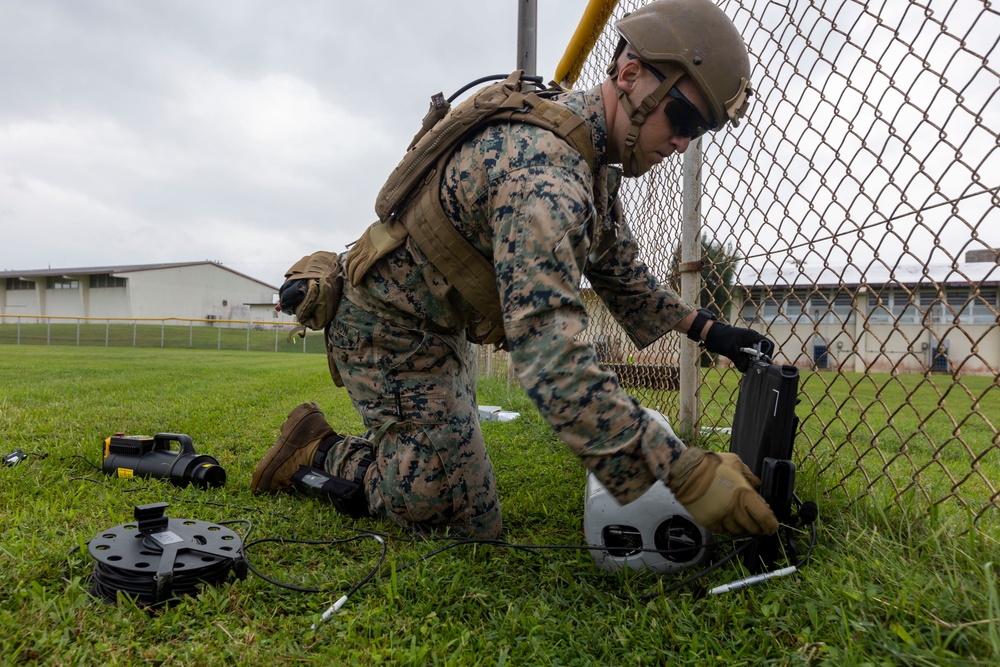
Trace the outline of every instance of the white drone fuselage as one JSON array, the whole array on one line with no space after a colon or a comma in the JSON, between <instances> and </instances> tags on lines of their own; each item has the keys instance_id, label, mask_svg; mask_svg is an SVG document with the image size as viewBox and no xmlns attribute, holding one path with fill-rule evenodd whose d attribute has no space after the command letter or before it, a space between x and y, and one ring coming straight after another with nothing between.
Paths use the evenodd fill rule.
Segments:
<instances>
[{"instance_id":1,"label":"white drone fuselage","mask_svg":"<svg viewBox=\"0 0 1000 667\"><path fill-rule=\"evenodd\" d=\"M635 570L648 569L660 573L672 572L700 564L708 558L712 541L712 532L697 524L664 484L658 481L636 500L624 505L620 504L601 484L593 474L588 472L585 497L584 528L585 536L596 564L602 569L611 571L629 568ZM665 428L671 431L669 423L661 413L646 409L649 414Z\"/></svg>"}]
</instances>

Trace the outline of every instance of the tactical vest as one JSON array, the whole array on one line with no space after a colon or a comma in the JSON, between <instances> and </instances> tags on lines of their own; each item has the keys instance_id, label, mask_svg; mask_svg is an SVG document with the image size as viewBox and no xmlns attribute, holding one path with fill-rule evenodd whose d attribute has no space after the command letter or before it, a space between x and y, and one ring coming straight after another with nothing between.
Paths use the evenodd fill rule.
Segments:
<instances>
[{"instance_id":1,"label":"tactical vest","mask_svg":"<svg viewBox=\"0 0 1000 667\"><path fill-rule=\"evenodd\" d=\"M452 109L440 93L432 97L431 108L403 158L380 191L375 205L378 218L350 248L345 259L345 274L352 285L358 285L376 262L400 246L410 237L431 262L483 318L485 326L475 334L478 343L494 344L503 340L503 321L492 261L477 250L455 227L445 214L440 201L440 186L445 164L462 141L488 124L507 121L531 124L550 130L583 156L596 176L596 154L589 128L581 117L568 108L542 97L547 93L523 92L522 71L518 69L503 81L487 86Z\"/></svg>"}]
</instances>

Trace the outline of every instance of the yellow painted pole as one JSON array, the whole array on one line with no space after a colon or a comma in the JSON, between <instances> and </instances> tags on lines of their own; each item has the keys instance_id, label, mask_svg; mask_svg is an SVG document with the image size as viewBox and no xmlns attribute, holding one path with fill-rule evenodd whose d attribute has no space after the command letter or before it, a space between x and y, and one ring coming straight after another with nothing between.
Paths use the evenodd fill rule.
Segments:
<instances>
[{"instance_id":1,"label":"yellow painted pole","mask_svg":"<svg viewBox=\"0 0 1000 667\"><path fill-rule=\"evenodd\" d=\"M556 69L555 79L560 85L571 87L578 78L584 62L593 48L599 35L603 29L616 5L618 0L589 0L588 4L580 21Z\"/></svg>"}]
</instances>

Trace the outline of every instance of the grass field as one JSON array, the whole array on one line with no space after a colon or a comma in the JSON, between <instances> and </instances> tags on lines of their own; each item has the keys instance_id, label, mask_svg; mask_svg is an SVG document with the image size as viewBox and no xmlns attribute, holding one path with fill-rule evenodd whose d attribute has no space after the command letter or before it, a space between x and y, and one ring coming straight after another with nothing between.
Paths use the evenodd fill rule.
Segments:
<instances>
[{"instance_id":1,"label":"grass field","mask_svg":"<svg viewBox=\"0 0 1000 667\"><path fill-rule=\"evenodd\" d=\"M488 545L459 545L450 541L410 541L385 522L344 520L328 506L293 496L259 498L249 494L249 476L292 406L316 399L338 431L359 433L362 426L343 390L332 387L322 356L240 351L0 345L0 428L3 454L21 448L30 456L16 467L0 467L0 665L282 665L286 664L379 665L1000 665L1000 595L995 568L1000 559L997 536L910 505L858 501L840 488L827 492L827 482L806 464L796 480L801 494L820 504L819 540L811 559L799 573L735 592L702 598L698 592L746 575L737 561L707 575L695 586L660 594L682 577L601 573L586 552L575 548L522 550ZM104 530L131 521L135 505L168 501L168 516L212 522L246 519L254 525L247 539L356 540L339 544L261 543L250 550L252 564L272 579L326 591L310 594L283 589L254 574L151 613L123 599L109 605L90 596L87 578L94 568L85 544ZM505 540L515 544L582 546L583 471L518 389L484 379L479 400L522 413L514 422L483 424L504 509ZM109 478L96 469L105 437L116 432L189 434L199 452L216 457L229 475L221 490L177 489L165 482ZM330 619L311 631L323 610L376 567L380 545L358 529L388 535L385 566ZM243 536L245 523L229 526Z\"/></svg>"}]
</instances>

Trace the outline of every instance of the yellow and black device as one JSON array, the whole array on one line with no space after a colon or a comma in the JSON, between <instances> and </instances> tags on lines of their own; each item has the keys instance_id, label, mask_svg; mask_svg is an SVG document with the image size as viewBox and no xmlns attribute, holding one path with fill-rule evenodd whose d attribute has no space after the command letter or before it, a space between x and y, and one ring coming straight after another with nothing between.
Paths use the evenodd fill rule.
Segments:
<instances>
[{"instance_id":1,"label":"yellow and black device","mask_svg":"<svg viewBox=\"0 0 1000 667\"><path fill-rule=\"evenodd\" d=\"M217 460L210 456L197 454L190 437L182 434L160 433L153 436L117 434L105 439L102 471L108 475L126 478L150 478L167 479L176 486L184 487L192 483L203 488L225 486L226 473ZM178 443L179 449L170 449L173 442Z\"/></svg>"}]
</instances>

